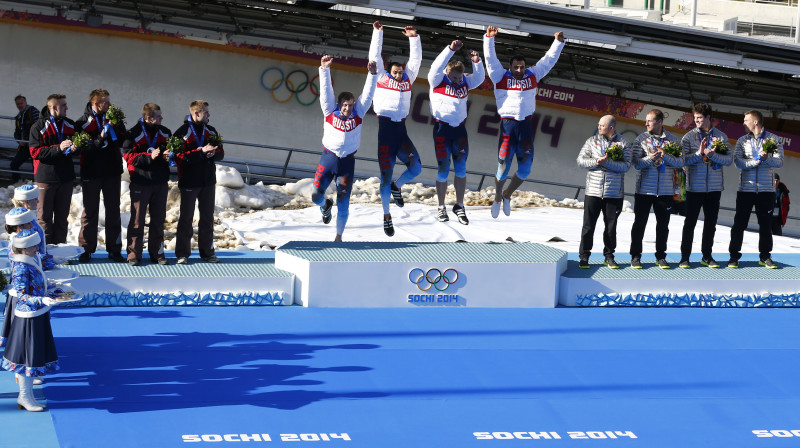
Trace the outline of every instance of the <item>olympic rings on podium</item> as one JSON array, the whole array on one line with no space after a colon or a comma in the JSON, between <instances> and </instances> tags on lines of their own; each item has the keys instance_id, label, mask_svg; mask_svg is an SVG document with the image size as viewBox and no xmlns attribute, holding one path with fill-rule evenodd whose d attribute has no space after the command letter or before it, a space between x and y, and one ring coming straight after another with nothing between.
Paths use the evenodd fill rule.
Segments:
<instances>
[{"instance_id":1,"label":"olympic rings on podium","mask_svg":"<svg viewBox=\"0 0 800 448\"><path fill-rule=\"evenodd\" d=\"M315 82L319 78L318 74L309 80L309 75L305 72L301 70L294 70L286 74L278 67L270 67L263 71L260 78L260 83L265 90L269 91L273 99L280 104L284 104L290 101L294 97L298 104L305 106L309 106L315 103L320 94L319 87ZM279 78L274 81L270 87L265 81L265 75L274 70L279 74ZM285 99L279 99L276 95L276 91L283 86L289 93ZM307 90L312 94L311 101L302 101L299 95ZM291 79L294 75L296 79L300 75L304 76L304 80L296 84Z\"/></svg>"},{"instance_id":2,"label":"olympic rings on podium","mask_svg":"<svg viewBox=\"0 0 800 448\"><path fill-rule=\"evenodd\" d=\"M448 290L449 286L457 282L459 277L459 272L451 267L443 272L436 268L431 268L426 272L419 268L414 268L409 273L409 281L414 284L422 291L427 291L434 287L439 291L443 291Z\"/></svg>"}]
</instances>

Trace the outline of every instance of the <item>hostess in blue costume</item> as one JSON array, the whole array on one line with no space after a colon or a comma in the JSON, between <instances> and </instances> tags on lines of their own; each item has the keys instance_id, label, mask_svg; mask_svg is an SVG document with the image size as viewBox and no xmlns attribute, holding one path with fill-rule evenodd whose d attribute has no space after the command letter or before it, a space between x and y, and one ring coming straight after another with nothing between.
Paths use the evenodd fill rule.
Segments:
<instances>
[{"instance_id":1,"label":"hostess in blue costume","mask_svg":"<svg viewBox=\"0 0 800 448\"><path fill-rule=\"evenodd\" d=\"M17 408L35 412L44 410L43 406L35 400L33 393L33 379L59 370L58 357L50 323L49 309L56 303L53 297L57 290L48 294L46 276L42 268L41 261L37 253L40 240L39 234L34 229L24 229L17 234L12 243L14 254L9 292L9 296L14 311L4 355L0 364L3 369L16 373L20 389Z\"/></svg>"}]
</instances>

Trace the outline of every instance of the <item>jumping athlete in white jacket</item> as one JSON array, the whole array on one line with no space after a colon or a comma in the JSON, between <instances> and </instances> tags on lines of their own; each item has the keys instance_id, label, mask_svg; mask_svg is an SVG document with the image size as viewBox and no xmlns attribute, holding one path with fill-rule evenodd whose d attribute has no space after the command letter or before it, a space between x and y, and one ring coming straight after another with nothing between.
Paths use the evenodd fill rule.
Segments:
<instances>
[{"instance_id":1,"label":"jumping athlete in white jacket","mask_svg":"<svg viewBox=\"0 0 800 448\"><path fill-rule=\"evenodd\" d=\"M420 39L413 26L406 26L402 33L409 38L410 52L408 61L405 67L398 61L391 61L385 71L382 56L383 25L376 21L373 25L373 33L368 58L377 62L379 72L377 86L373 102L373 108L378 118L378 157L381 176L380 193L384 214L384 232L390 237L395 235L390 212L390 203L393 197L397 207L403 207L404 203L401 191L402 186L420 174L422 167L418 151L408 136L405 121L410 109L411 87L418 75L422 58ZM398 158L407 168L396 181L392 181L394 165Z\"/></svg>"},{"instance_id":2,"label":"jumping athlete in white jacket","mask_svg":"<svg viewBox=\"0 0 800 448\"><path fill-rule=\"evenodd\" d=\"M333 60L333 56L325 55L321 58L321 65L319 69L320 89L320 103L324 115L323 152L315 174L313 185L315 189L310 199L321 208L323 223L328 224L331 218L332 199L325 199L325 191L333 179L337 178L337 234L334 241L340 241L349 215L349 199L353 183L355 160L354 155L360 144L362 119L371 105L377 79L376 61L370 61L368 65L369 72L362 93L356 101L352 92L341 92L335 102L330 73L330 67Z\"/></svg>"},{"instance_id":3,"label":"jumping athlete in white jacket","mask_svg":"<svg viewBox=\"0 0 800 448\"><path fill-rule=\"evenodd\" d=\"M466 186L466 162L468 154L468 139L464 123L467 116L467 105L468 91L481 85L485 78L484 70L478 51L470 50L469 54L473 67L473 74L464 75L464 64L459 61L448 62L455 52L463 46L461 41L455 40L444 49L434 61L428 75L430 87L430 102L432 115L436 120L433 133L438 169L436 187L439 207L437 219L441 222L449 220L445 206L446 189L451 157L454 163L454 185L456 192L456 203L452 210L457 216L460 223L465 225L469 223L464 208L463 199Z\"/></svg>"},{"instance_id":4,"label":"jumping athlete in white jacket","mask_svg":"<svg viewBox=\"0 0 800 448\"><path fill-rule=\"evenodd\" d=\"M513 193L530 174L534 155L532 121L533 114L535 110L538 83L552 68L556 63L564 46L564 34L560 31L555 33L555 38L549 50L534 66L526 67L525 57L517 54L510 59L510 69L506 70L496 56L494 38L498 32L498 27L489 26L484 37L484 50L488 76L493 83L498 113L502 119L500 138L498 146L498 166L496 174L496 187L495 200L491 208L491 216L496 219L499 215L501 200L504 214L510 216L510 199ZM518 170L511 180L507 189L503 192L503 186L510 171L512 160L516 156L518 163Z\"/></svg>"}]
</instances>

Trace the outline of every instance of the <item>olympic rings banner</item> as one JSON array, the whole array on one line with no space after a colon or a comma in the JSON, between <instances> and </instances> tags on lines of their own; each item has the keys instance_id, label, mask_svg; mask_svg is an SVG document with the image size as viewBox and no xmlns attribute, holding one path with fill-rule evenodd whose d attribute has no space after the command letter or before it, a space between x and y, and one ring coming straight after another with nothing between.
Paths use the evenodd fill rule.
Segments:
<instances>
[{"instance_id":1,"label":"olympic rings banner","mask_svg":"<svg viewBox=\"0 0 800 448\"><path fill-rule=\"evenodd\" d=\"M310 106L314 104L320 96L318 80L320 74L310 77L305 71L298 69L285 73L281 68L272 66L263 71L260 77L260 83L263 88L269 92L273 100L281 104L287 103L294 98L299 105L306 106Z\"/></svg>"}]
</instances>

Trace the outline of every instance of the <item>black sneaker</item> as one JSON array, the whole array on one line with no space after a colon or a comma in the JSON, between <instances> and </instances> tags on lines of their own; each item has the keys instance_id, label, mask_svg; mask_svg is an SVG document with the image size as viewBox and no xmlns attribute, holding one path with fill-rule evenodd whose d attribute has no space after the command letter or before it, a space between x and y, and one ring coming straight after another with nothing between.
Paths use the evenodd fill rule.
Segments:
<instances>
[{"instance_id":1,"label":"black sneaker","mask_svg":"<svg viewBox=\"0 0 800 448\"><path fill-rule=\"evenodd\" d=\"M457 204L453 206L453 211L456 215L457 216L460 223L464 225L468 225L469 221L466 215L464 207Z\"/></svg>"},{"instance_id":2,"label":"black sneaker","mask_svg":"<svg viewBox=\"0 0 800 448\"><path fill-rule=\"evenodd\" d=\"M441 222L445 222L449 221L449 218L445 207L440 207L438 208L437 217L440 223Z\"/></svg>"},{"instance_id":3,"label":"black sneaker","mask_svg":"<svg viewBox=\"0 0 800 448\"><path fill-rule=\"evenodd\" d=\"M619 267L615 260L613 256L607 256L604 261L604 265L609 267L611 269L619 269Z\"/></svg>"},{"instance_id":4,"label":"black sneaker","mask_svg":"<svg viewBox=\"0 0 800 448\"><path fill-rule=\"evenodd\" d=\"M404 205L404 201L401 190L396 186L394 182L390 185L390 186L392 198L393 198L395 203L397 206L402 208Z\"/></svg>"},{"instance_id":5,"label":"black sneaker","mask_svg":"<svg viewBox=\"0 0 800 448\"><path fill-rule=\"evenodd\" d=\"M727 267L730 268L738 268L739 266L738 260L730 259L727 264Z\"/></svg>"},{"instance_id":6,"label":"black sneaker","mask_svg":"<svg viewBox=\"0 0 800 448\"><path fill-rule=\"evenodd\" d=\"M667 263L665 259L658 259L656 263L657 266L662 269L670 269L670 265Z\"/></svg>"},{"instance_id":7,"label":"black sneaker","mask_svg":"<svg viewBox=\"0 0 800 448\"><path fill-rule=\"evenodd\" d=\"M678 268L688 269L691 267L689 261L690 260L681 260L678 266L680 267Z\"/></svg>"},{"instance_id":8,"label":"black sneaker","mask_svg":"<svg viewBox=\"0 0 800 448\"><path fill-rule=\"evenodd\" d=\"M589 269L590 267L590 265L588 259L580 259L579 262L579 268L584 269Z\"/></svg>"},{"instance_id":9,"label":"black sneaker","mask_svg":"<svg viewBox=\"0 0 800 448\"><path fill-rule=\"evenodd\" d=\"M391 237L395 234L393 226L392 219L390 218L386 218L385 217L383 226L385 234L390 237Z\"/></svg>"},{"instance_id":10,"label":"black sneaker","mask_svg":"<svg viewBox=\"0 0 800 448\"><path fill-rule=\"evenodd\" d=\"M85 252L84 252L78 257L78 261L82 263L86 263L90 262L91 258L91 253Z\"/></svg>"},{"instance_id":11,"label":"black sneaker","mask_svg":"<svg viewBox=\"0 0 800 448\"><path fill-rule=\"evenodd\" d=\"M719 264L712 258L714 257L709 257L707 258L702 258L701 260L701 264L710 268L719 268Z\"/></svg>"},{"instance_id":12,"label":"black sneaker","mask_svg":"<svg viewBox=\"0 0 800 448\"><path fill-rule=\"evenodd\" d=\"M140 264L140 260L136 258L131 258L133 259L128 259L127 261L130 266L139 266Z\"/></svg>"},{"instance_id":13,"label":"black sneaker","mask_svg":"<svg viewBox=\"0 0 800 448\"><path fill-rule=\"evenodd\" d=\"M334 202L330 199L326 199L324 206L320 207L320 210L322 214L322 222L327 225L331 220L332 216L331 209Z\"/></svg>"},{"instance_id":14,"label":"black sneaker","mask_svg":"<svg viewBox=\"0 0 800 448\"><path fill-rule=\"evenodd\" d=\"M153 264L163 265L167 265L169 264L168 260L164 257L158 258L157 259L152 257L151 256L150 261Z\"/></svg>"},{"instance_id":15,"label":"black sneaker","mask_svg":"<svg viewBox=\"0 0 800 448\"><path fill-rule=\"evenodd\" d=\"M108 253L108 258L115 262L119 263L127 261L126 260L126 258L122 256L119 252L111 252L113 253Z\"/></svg>"},{"instance_id":16,"label":"black sneaker","mask_svg":"<svg viewBox=\"0 0 800 448\"><path fill-rule=\"evenodd\" d=\"M640 257L633 257L630 264L632 268L637 269L642 269L642 267Z\"/></svg>"},{"instance_id":17,"label":"black sneaker","mask_svg":"<svg viewBox=\"0 0 800 448\"><path fill-rule=\"evenodd\" d=\"M201 257L201 260L210 263L220 263L220 259L215 255L210 255L212 256L205 257Z\"/></svg>"},{"instance_id":18,"label":"black sneaker","mask_svg":"<svg viewBox=\"0 0 800 448\"><path fill-rule=\"evenodd\" d=\"M766 258L768 259L761 260L759 261L759 265L764 266L771 269L776 269L778 266L770 259L772 258Z\"/></svg>"}]
</instances>

